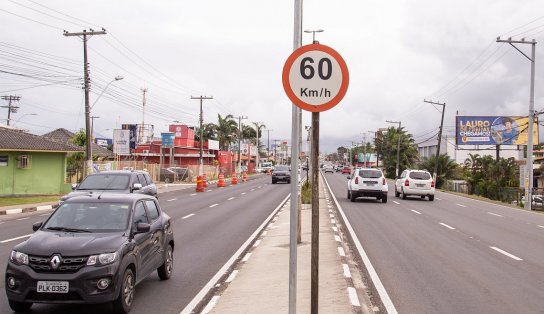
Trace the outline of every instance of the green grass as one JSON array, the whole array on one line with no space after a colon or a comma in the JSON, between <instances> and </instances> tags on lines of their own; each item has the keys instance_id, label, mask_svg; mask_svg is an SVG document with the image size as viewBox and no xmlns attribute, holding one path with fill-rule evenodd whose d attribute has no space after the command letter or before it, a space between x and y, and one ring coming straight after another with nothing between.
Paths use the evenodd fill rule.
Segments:
<instances>
[{"instance_id":1,"label":"green grass","mask_svg":"<svg viewBox=\"0 0 544 314\"><path fill-rule=\"evenodd\" d=\"M54 202L59 200L60 196L56 195L54 196L40 196L18 197L0 197L0 206L5 206L20 205L37 203Z\"/></svg>"}]
</instances>

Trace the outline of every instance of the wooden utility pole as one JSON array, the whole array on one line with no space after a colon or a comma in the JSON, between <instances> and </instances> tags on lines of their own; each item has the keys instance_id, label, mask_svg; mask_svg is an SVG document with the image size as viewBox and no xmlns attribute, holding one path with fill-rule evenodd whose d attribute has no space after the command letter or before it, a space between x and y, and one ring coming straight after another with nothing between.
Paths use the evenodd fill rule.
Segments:
<instances>
[{"instance_id":1,"label":"wooden utility pole","mask_svg":"<svg viewBox=\"0 0 544 314\"><path fill-rule=\"evenodd\" d=\"M440 152L442 133L443 127L444 115L446 103L442 103L424 100L424 102L429 103L435 105L439 105L443 106L442 111L441 122L438 137L438 141L436 155L435 165L434 169L433 178L436 184L438 173L438 168Z\"/></svg>"},{"instance_id":2,"label":"wooden utility pole","mask_svg":"<svg viewBox=\"0 0 544 314\"><path fill-rule=\"evenodd\" d=\"M203 124L203 100L206 99L213 99L213 97L209 97L203 96L195 97L191 96L191 99L199 99L200 101L200 108L199 129L199 134L200 132L199 139L199 172L199 176L203 175L204 171L203 170L203 128L202 130Z\"/></svg>"},{"instance_id":3,"label":"wooden utility pole","mask_svg":"<svg viewBox=\"0 0 544 314\"><path fill-rule=\"evenodd\" d=\"M8 101L8 105L6 106L0 106L0 107L4 108L8 108L8 112L7 123L8 127L10 125L11 115L11 113L16 113L19 108L19 106L12 105L12 102L15 101L19 101L21 97L20 96L16 96L11 95L7 96L1 96L2 99Z\"/></svg>"}]
</instances>

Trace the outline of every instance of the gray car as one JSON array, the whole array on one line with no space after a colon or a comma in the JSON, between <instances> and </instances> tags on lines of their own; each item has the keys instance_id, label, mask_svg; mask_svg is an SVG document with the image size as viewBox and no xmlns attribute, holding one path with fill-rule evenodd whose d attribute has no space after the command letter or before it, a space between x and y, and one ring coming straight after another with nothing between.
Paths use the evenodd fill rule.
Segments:
<instances>
[{"instance_id":1,"label":"gray car","mask_svg":"<svg viewBox=\"0 0 544 314\"><path fill-rule=\"evenodd\" d=\"M147 172L135 170L115 170L113 171L105 171L98 173L88 175L80 184L73 186L73 191L59 199L59 204L72 197L92 193L138 193L158 197L157 188Z\"/></svg>"}]
</instances>

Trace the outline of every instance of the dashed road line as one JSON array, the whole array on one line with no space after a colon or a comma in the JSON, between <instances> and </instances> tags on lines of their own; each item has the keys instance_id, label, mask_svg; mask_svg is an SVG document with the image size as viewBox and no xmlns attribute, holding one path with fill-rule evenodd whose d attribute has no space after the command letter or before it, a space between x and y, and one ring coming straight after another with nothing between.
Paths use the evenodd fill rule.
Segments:
<instances>
[{"instance_id":1,"label":"dashed road line","mask_svg":"<svg viewBox=\"0 0 544 314\"><path fill-rule=\"evenodd\" d=\"M332 228L334 232L338 232L338 228L334 226Z\"/></svg>"},{"instance_id":2,"label":"dashed road line","mask_svg":"<svg viewBox=\"0 0 544 314\"><path fill-rule=\"evenodd\" d=\"M542 225L537 225L538 227L543 228L544 228L544 226Z\"/></svg>"},{"instance_id":3,"label":"dashed road line","mask_svg":"<svg viewBox=\"0 0 544 314\"><path fill-rule=\"evenodd\" d=\"M189 218L195 215L196 214L192 213L183 217L182 216L182 220Z\"/></svg>"},{"instance_id":4,"label":"dashed road line","mask_svg":"<svg viewBox=\"0 0 544 314\"><path fill-rule=\"evenodd\" d=\"M465 205L459 204L455 204L458 206L463 207L467 207Z\"/></svg>"},{"instance_id":5,"label":"dashed road line","mask_svg":"<svg viewBox=\"0 0 544 314\"><path fill-rule=\"evenodd\" d=\"M250 192L253 191L255 191L255 189L251 189Z\"/></svg>"},{"instance_id":6,"label":"dashed road line","mask_svg":"<svg viewBox=\"0 0 544 314\"><path fill-rule=\"evenodd\" d=\"M268 231L266 230L264 231L263 231L261 235L264 237L265 236L266 236Z\"/></svg>"},{"instance_id":7,"label":"dashed road line","mask_svg":"<svg viewBox=\"0 0 544 314\"><path fill-rule=\"evenodd\" d=\"M331 224L336 224L336 223L335 219L331 219Z\"/></svg>"},{"instance_id":8,"label":"dashed road line","mask_svg":"<svg viewBox=\"0 0 544 314\"><path fill-rule=\"evenodd\" d=\"M17 221L26 220L30 218L31 217L26 217L22 218L16 219Z\"/></svg>"},{"instance_id":9,"label":"dashed road line","mask_svg":"<svg viewBox=\"0 0 544 314\"><path fill-rule=\"evenodd\" d=\"M400 205L400 203L396 201L394 201L392 202L398 205Z\"/></svg>"},{"instance_id":10,"label":"dashed road line","mask_svg":"<svg viewBox=\"0 0 544 314\"><path fill-rule=\"evenodd\" d=\"M231 197L227 199L229 201L235 199L235 197Z\"/></svg>"},{"instance_id":11,"label":"dashed road line","mask_svg":"<svg viewBox=\"0 0 544 314\"><path fill-rule=\"evenodd\" d=\"M352 305L353 306L360 307L360 303L358 298L357 295L355 288L351 287L349 287L347 288L350 301Z\"/></svg>"},{"instance_id":12,"label":"dashed road line","mask_svg":"<svg viewBox=\"0 0 544 314\"><path fill-rule=\"evenodd\" d=\"M417 214L421 215L421 212L414 210L410 210L413 212Z\"/></svg>"},{"instance_id":13,"label":"dashed road line","mask_svg":"<svg viewBox=\"0 0 544 314\"><path fill-rule=\"evenodd\" d=\"M340 242L342 242L339 236L337 235L334 236L335 240L335 241Z\"/></svg>"},{"instance_id":14,"label":"dashed road line","mask_svg":"<svg viewBox=\"0 0 544 314\"><path fill-rule=\"evenodd\" d=\"M234 270L229 276L226 281L226 283L229 283L233 281L237 275L239 271L238 270Z\"/></svg>"},{"instance_id":15,"label":"dashed road line","mask_svg":"<svg viewBox=\"0 0 544 314\"><path fill-rule=\"evenodd\" d=\"M251 256L253 254L251 253L247 253L242 260L242 262L247 262Z\"/></svg>"},{"instance_id":16,"label":"dashed road line","mask_svg":"<svg viewBox=\"0 0 544 314\"><path fill-rule=\"evenodd\" d=\"M442 223L438 223L441 225L451 230L455 230L455 228L446 224L441 222Z\"/></svg>"},{"instance_id":17,"label":"dashed road line","mask_svg":"<svg viewBox=\"0 0 544 314\"><path fill-rule=\"evenodd\" d=\"M213 297L212 298L210 301L203 310L202 312L203 314L207 314L211 312L211 311L215 306L220 298L220 296L217 296L217 295Z\"/></svg>"},{"instance_id":18,"label":"dashed road line","mask_svg":"<svg viewBox=\"0 0 544 314\"><path fill-rule=\"evenodd\" d=\"M352 276L348 265L346 264L342 264L344 273L344 276L347 278L351 278Z\"/></svg>"},{"instance_id":19,"label":"dashed road line","mask_svg":"<svg viewBox=\"0 0 544 314\"><path fill-rule=\"evenodd\" d=\"M439 198L434 198L437 200L441 201L443 199Z\"/></svg>"},{"instance_id":20,"label":"dashed road line","mask_svg":"<svg viewBox=\"0 0 544 314\"><path fill-rule=\"evenodd\" d=\"M29 237L33 234L28 234L26 235L25 235L9 239L0 241L0 243L5 243L18 240Z\"/></svg>"},{"instance_id":21,"label":"dashed road line","mask_svg":"<svg viewBox=\"0 0 544 314\"><path fill-rule=\"evenodd\" d=\"M178 200L175 198L174 199L170 199L166 201L169 202L170 202Z\"/></svg>"},{"instance_id":22,"label":"dashed road line","mask_svg":"<svg viewBox=\"0 0 544 314\"><path fill-rule=\"evenodd\" d=\"M241 195L245 195L246 193L247 192L242 192Z\"/></svg>"},{"instance_id":23,"label":"dashed road line","mask_svg":"<svg viewBox=\"0 0 544 314\"><path fill-rule=\"evenodd\" d=\"M192 194L190 194L190 196L194 196L198 194L194 193Z\"/></svg>"},{"instance_id":24,"label":"dashed road line","mask_svg":"<svg viewBox=\"0 0 544 314\"><path fill-rule=\"evenodd\" d=\"M491 215L499 217L503 217L503 215L498 214L490 212L486 212L490 215Z\"/></svg>"},{"instance_id":25,"label":"dashed road line","mask_svg":"<svg viewBox=\"0 0 544 314\"><path fill-rule=\"evenodd\" d=\"M490 246L490 248L498 252L515 260L519 261L523 261L524 260L520 258L503 250L493 246Z\"/></svg>"},{"instance_id":26,"label":"dashed road line","mask_svg":"<svg viewBox=\"0 0 544 314\"><path fill-rule=\"evenodd\" d=\"M340 256L345 257L346 255L345 256L345 252L343 248L344 247L338 247L338 251Z\"/></svg>"},{"instance_id":27,"label":"dashed road line","mask_svg":"<svg viewBox=\"0 0 544 314\"><path fill-rule=\"evenodd\" d=\"M257 240L253 246L254 248L259 246L259 245L261 242L261 240Z\"/></svg>"},{"instance_id":28,"label":"dashed road line","mask_svg":"<svg viewBox=\"0 0 544 314\"><path fill-rule=\"evenodd\" d=\"M215 207L219 205L220 204L216 203L209 206L211 208Z\"/></svg>"}]
</instances>

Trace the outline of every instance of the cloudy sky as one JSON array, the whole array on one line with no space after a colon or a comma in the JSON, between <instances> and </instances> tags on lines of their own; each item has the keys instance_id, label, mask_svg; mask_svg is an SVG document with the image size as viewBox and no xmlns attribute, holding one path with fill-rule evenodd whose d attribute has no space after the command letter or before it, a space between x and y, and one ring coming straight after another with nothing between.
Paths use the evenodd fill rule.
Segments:
<instances>
[{"instance_id":1,"label":"cloudy sky","mask_svg":"<svg viewBox=\"0 0 544 314\"><path fill-rule=\"evenodd\" d=\"M213 96L213 100L204 100L204 122L217 122L217 114L249 117L244 123L263 122L270 131L270 140L291 140L291 104L283 90L281 76L283 64L293 49L294 1L205 0L199 1L159 0L98 0L94 1L52 0L2 0L0 11L0 94L21 96L18 112L11 116L12 124L40 135L60 127L75 131L84 127L84 95L82 89L83 45L79 37L64 37L62 31L77 32L90 28L107 30L107 35L94 36L89 41L92 115L101 117L94 120L95 136L111 137L112 131L122 123L142 123L142 88L148 88L145 124L153 124L157 135L175 120L190 125L198 125L199 101L189 99L193 96ZM385 120L400 121L418 143L437 136L441 108L425 103L424 99L446 103L445 133L453 135L456 112L463 115L528 115L530 62L510 45L495 42L497 36L537 40L535 95L535 110L544 109L542 85L544 72L538 60L543 60L544 7L539 0L483 0L475 1L443 0L337 1L305 0L302 29L324 29L316 37L321 43L332 47L344 57L350 71L350 85L343 101L335 107L321 114L321 151L332 152L339 146L371 139L371 131L390 126ZM310 125L310 113L304 112L303 125ZM0 119L7 119L7 108L0 108ZM520 49L530 55L530 45L519 45ZM311 34L304 34L303 44L311 43ZM118 74L125 79L112 82Z\"/></svg>"}]
</instances>

